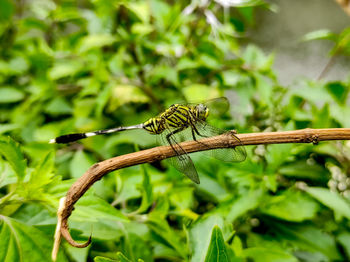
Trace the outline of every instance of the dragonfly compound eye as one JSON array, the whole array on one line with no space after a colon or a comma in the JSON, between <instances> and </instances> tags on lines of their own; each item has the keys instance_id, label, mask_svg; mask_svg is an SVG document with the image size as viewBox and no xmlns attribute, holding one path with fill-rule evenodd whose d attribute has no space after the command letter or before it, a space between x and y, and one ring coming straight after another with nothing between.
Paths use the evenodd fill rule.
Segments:
<instances>
[{"instance_id":1,"label":"dragonfly compound eye","mask_svg":"<svg viewBox=\"0 0 350 262\"><path fill-rule=\"evenodd\" d=\"M200 119L205 120L207 117L209 112L208 108L204 105L203 104L199 104L196 106L197 112L197 117Z\"/></svg>"}]
</instances>

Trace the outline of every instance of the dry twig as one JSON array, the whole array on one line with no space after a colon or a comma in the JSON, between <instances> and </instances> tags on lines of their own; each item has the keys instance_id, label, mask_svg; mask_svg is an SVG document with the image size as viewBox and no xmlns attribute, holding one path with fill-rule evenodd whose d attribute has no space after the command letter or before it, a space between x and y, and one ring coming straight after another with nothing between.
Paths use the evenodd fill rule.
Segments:
<instances>
[{"instance_id":1,"label":"dry twig","mask_svg":"<svg viewBox=\"0 0 350 262\"><path fill-rule=\"evenodd\" d=\"M112 158L95 164L87 170L85 174L78 179L70 188L66 195L64 205L58 214L58 227L56 231L60 230L61 234L72 246L81 248L89 245L91 241L91 236L86 243L80 244L73 240L69 232L68 219L73 210L73 206L94 183L99 180L108 173L115 170L144 163L149 163L171 157L176 155L170 146L161 146ZM306 129L293 131L277 132L261 133L237 134L243 145L275 144L284 143L312 143L316 144L320 141L337 140L350 140L350 128L340 128L336 129ZM227 133L216 137L207 138L200 140L202 143L191 141L181 143L181 146L189 153L211 149L220 148L229 148L239 146L236 140Z\"/></svg>"}]
</instances>

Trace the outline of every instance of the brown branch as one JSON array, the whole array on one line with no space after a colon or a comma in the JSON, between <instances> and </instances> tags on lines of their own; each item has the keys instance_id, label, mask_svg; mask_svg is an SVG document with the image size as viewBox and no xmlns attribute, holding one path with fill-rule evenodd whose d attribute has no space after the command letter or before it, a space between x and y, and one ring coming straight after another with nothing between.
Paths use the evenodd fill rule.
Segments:
<instances>
[{"instance_id":1,"label":"brown branch","mask_svg":"<svg viewBox=\"0 0 350 262\"><path fill-rule=\"evenodd\" d=\"M68 219L73 210L73 206L94 183L99 180L108 173L115 170L144 163L149 163L171 157L176 155L170 146L161 146L112 158L95 164L71 186L66 195L65 206L61 209L61 213L58 218L61 225L61 234L72 246L79 247L85 247L89 245L91 241L91 236L86 243L80 244L73 240L69 232L68 223ZM316 144L320 141L335 140L350 140L350 128L339 128L335 129L306 129L293 131L261 133L237 134L243 145L275 144L284 143L312 143ZM236 140L229 133L214 137L202 139L200 143L193 141L184 142L180 145L189 153L211 149L220 148L229 148L239 146Z\"/></svg>"}]
</instances>

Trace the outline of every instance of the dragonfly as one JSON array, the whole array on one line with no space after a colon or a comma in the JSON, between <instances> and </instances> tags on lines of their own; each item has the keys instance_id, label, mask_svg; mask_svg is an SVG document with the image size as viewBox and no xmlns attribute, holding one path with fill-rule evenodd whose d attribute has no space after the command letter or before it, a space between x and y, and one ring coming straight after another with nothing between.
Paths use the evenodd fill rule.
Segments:
<instances>
[{"instance_id":1,"label":"dragonfly","mask_svg":"<svg viewBox=\"0 0 350 262\"><path fill-rule=\"evenodd\" d=\"M140 124L129 126L119 127L91 132L83 133L65 134L49 141L53 143L63 144L98 135L107 134L128 130L137 129L144 129L149 133L158 136L158 141L163 145L170 145L176 156L169 159L171 164L179 171L184 174L198 185L200 182L198 173L191 158L187 152L181 147L180 142L191 140L201 143L199 139L225 134L229 135L235 139L239 145L231 148L213 149L204 152L215 158L227 162L240 162L246 160L246 152L242 143L233 131L228 131L217 128L209 124L207 120L209 113L219 115L225 113L229 107L229 100L225 97L219 97L202 103L186 104L174 104L157 116L150 119Z\"/></svg>"}]
</instances>

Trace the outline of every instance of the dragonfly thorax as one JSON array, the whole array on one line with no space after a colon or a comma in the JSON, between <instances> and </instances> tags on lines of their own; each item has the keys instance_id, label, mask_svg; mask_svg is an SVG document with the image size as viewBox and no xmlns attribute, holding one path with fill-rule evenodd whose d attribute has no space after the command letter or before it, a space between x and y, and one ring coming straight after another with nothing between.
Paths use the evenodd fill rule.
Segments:
<instances>
[{"instance_id":1,"label":"dragonfly thorax","mask_svg":"<svg viewBox=\"0 0 350 262\"><path fill-rule=\"evenodd\" d=\"M165 130L183 130L188 127L192 126L198 121L205 121L209 113L209 109L203 104L198 104L194 106L189 106L178 104L174 104L158 116L150 119L143 123L143 128L147 131L152 134L161 134Z\"/></svg>"}]
</instances>

